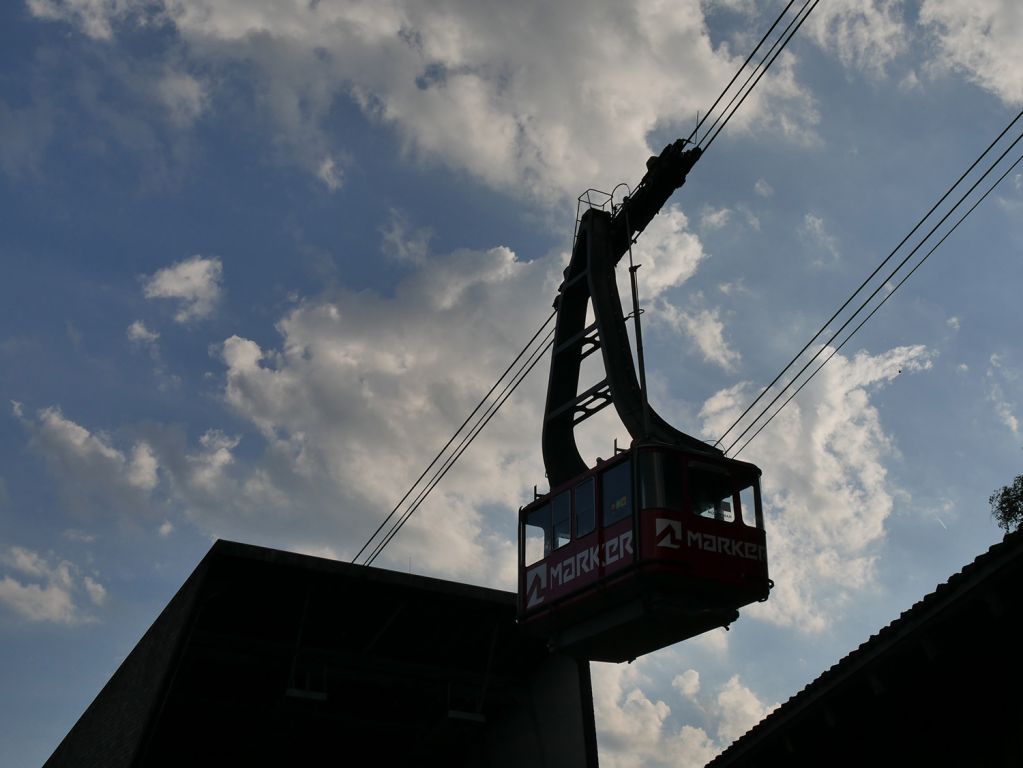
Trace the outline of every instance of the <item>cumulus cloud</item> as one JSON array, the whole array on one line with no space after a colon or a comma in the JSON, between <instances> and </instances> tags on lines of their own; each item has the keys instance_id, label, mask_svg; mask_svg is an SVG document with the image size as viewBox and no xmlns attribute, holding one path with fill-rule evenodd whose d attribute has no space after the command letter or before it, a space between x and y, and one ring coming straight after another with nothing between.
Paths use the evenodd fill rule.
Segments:
<instances>
[{"instance_id":1,"label":"cumulus cloud","mask_svg":"<svg viewBox=\"0 0 1023 768\"><path fill-rule=\"evenodd\" d=\"M776 586L769 601L749 607L748 615L811 632L825 630L850 595L871 585L874 577L874 549L884 536L884 525L894 506L894 491L888 486L885 460L895 449L883 427L877 410L870 402L871 394L902 373L926 370L932 366L932 355L923 346L906 346L873 356L863 352L849 358L838 354L740 457L761 466L771 552L771 570ZM719 392L703 405L704 434L721 436L753 396L743 384ZM733 432L726 445L739 433Z\"/></svg>"},{"instance_id":2,"label":"cumulus cloud","mask_svg":"<svg viewBox=\"0 0 1023 768\"><path fill-rule=\"evenodd\" d=\"M96 39L107 40L112 37L114 23L124 17L133 3L128 0L26 0L31 13L39 18L71 22L77 26L88 36Z\"/></svg>"},{"instance_id":3,"label":"cumulus cloud","mask_svg":"<svg viewBox=\"0 0 1023 768\"><path fill-rule=\"evenodd\" d=\"M341 188L343 181L343 173L340 165L334 157L326 156L320 163L316 174L332 193Z\"/></svg>"},{"instance_id":4,"label":"cumulus cloud","mask_svg":"<svg viewBox=\"0 0 1023 768\"><path fill-rule=\"evenodd\" d=\"M133 321L129 326L127 330L127 338L131 341L144 346L150 346L155 344L159 338L159 333L151 330L147 327L143 321Z\"/></svg>"},{"instance_id":5,"label":"cumulus cloud","mask_svg":"<svg viewBox=\"0 0 1023 768\"><path fill-rule=\"evenodd\" d=\"M708 230L715 230L723 228L728 222L729 218L732 213L731 209L727 208L714 209L708 207L701 213L700 224L701 228Z\"/></svg>"},{"instance_id":6,"label":"cumulus cloud","mask_svg":"<svg viewBox=\"0 0 1023 768\"><path fill-rule=\"evenodd\" d=\"M717 716L717 740L723 745L727 745L736 740L778 706L777 704L764 704L753 691L741 683L738 675L733 675L719 691L715 701L715 712Z\"/></svg>"},{"instance_id":7,"label":"cumulus cloud","mask_svg":"<svg viewBox=\"0 0 1023 768\"><path fill-rule=\"evenodd\" d=\"M684 697L692 697L700 691L700 680L699 673L693 669L688 669L683 673L672 679L672 686L678 690Z\"/></svg>"},{"instance_id":8,"label":"cumulus cloud","mask_svg":"<svg viewBox=\"0 0 1023 768\"><path fill-rule=\"evenodd\" d=\"M173 123L179 127L186 128L192 125L206 109L209 99L207 90L203 83L188 73L175 71L167 71L156 84L156 92Z\"/></svg>"},{"instance_id":9,"label":"cumulus cloud","mask_svg":"<svg viewBox=\"0 0 1023 768\"><path fill-rule=\"evenodd\" d=\"M208 317L213 311L221 295L222 262L216 257L208 258L196 255L158 271L144 282L144 295L148 298L160 298L176 300L180 304L174 319L180 323L186 323Z\"/></svg>"},{"instance_id":10,"label":"cumulus cloud","mask_svg":"<svg viewBox=\"0 0 1023 768\"><path fill-rule=\"evenodd\" d=\"M422 264L426 259L429 253L429 243L433 233L429 227L414 228L406 216L399 211L391 209L388 226L383 231L383 251L389 257L397 261L415 264Z\"/></svg>"},{"instance_id":11,"label":"cumulus cloud","mask_svg":"<svg viewBox=\"0 0 1023 768\"><path fill-rule=\"evenodd\" d=\"M677 204L670 204L649 225L633 249L634 260L643 266L639 273L641 297L644 301L660 297L667 291L680 286L693 276L701 263L707 256L699 238L688 230L688 218ZM621 268L617 271L621 295L626 298L629 294L623 281L628 281L627 271Z\"/></svg>"},{"instance_id":12,"label":"cumulus cloud","mask_svg":"<svg viewBox=\"0 0 1023 768\"><path fill-rule=\"evenodd\" d=\"M0 582L0 603L19 616L29 621L72 625L94 620L79 604L79 597L84 595L93 606L102 606L106 598L106 588L90 575L83 575L78 567L69 561L42 555L32 550L12 545L0 557L0 564L5 572Z\"/></svg>"},{"instance_id":13,"label":"cumulus cloud","mask_svg":"<svg viewBox=\"0 0 1023 768\"><path fill-rule=\"evenodd\" d=\"M1023 8L1014 0L925 0L920 7L920 21L930 26L937 38L938 46L937 63L962 71L969 78L1008 104L1019 105L1023 100L1023 48L1019 44L1023 29Z\"/></svg>"},{"instance_id":14,"label":"cumulus cloud","mask_svg":"<svg viewBox=\"0 0 1023 768\"><path fill-rule=\"evenodd\" d=\"M153 365L153 374L160 389L165 390L180 386L181 380L179 376L168 371L161 354L159 342L160 334L148 328L143 321L138 320L132 322L128 327L126 334L132 345L137 349L146 349Z\"/></svg>"},{"instance_id":15,"label":"cumulus cloud","mask_svg":"<svg viewBox=\"0 0 1023 768\"><path fill-rule=\"evenodd\" d=\"M700 675L690 668L673 678L672 687L684 701L695 707L703 728L690 724L678 725L670 704L649 691L657 687L656 682L647 672L652 664L647 657L631 665L591 664L595 713L601 764L618 768L646 766L702 766L775 708L778 704L766 704L734 674L723 684L709 689L701 685Z\"/></svg>"},{"instance_id":16,"label":"cumulus cloud","mask_svg":"<svg viewBox=\"0 0 1023 768\"><path fill-rule=\"evenodd\" d=\"M809 212L804 215L803 223L799 229L799 236L818 253L813 262L816 266L822 266L830 261L837 261L841 256L838 241L834 236L829 233L822 217ZM822 257L825 253L831 257L828 261Z\"/></svg>"},{"instance_id":17,"label":"cumulus cloud","mask_svg":"<svg viewBox=\"0 0 1023 768\"><path fill-rule=\"evenodd\" d=\"M96 39L111 39L119 22L131 16L173 25L195 66L230 68L241 64L258 75L258 112L272 116L276 142L287 146L294 159L332 187L341 177L325 171L334 153L327 124L337 99L353 101L370 120L393 127L409 156L452 166L494 187L545 200L561 199L591 186L608 188L618 181L634 182L645 158L662 147L650 145L651 132L674 125L681 136L694 114L711 102L742 61L742 53L712 43L699 0L670 4L650 1L628 4L574 0L553 7L535 0L510 5L495 0L479 3L448 0L428 5L400 0L389 2L252 3L247 0L162 0L31 0L30 9L37 17L71 22ZM806 138L817 118L810 98L794 77L793 56L783 55L729 126L739 132L756 123L759 132ZM167 87L184 116L197 114L205 103L201 86L180 79Z\"/></svg>"},{"instance_id":18,"label":"cumulus cloud","mask_svg":"<svg viewBox=\"0 0 1023 768\"><path fill-rule=\"evenodd\" d=\"M239 462L234 455L238 439L208 432L186 483L195 519L202 527L219 530L240 519L294 536L292 521L297 513L307 516L322 535L308 537L303 546L326 539L336 550L349 557L433 455L464 418L546 313L556 284L551 263L522 263L505 247L481 252L462 251L433 258L430 269L415 272L399 285L393 299L343 291L333 298L304 302L277 323L283 342L277 351L236 335L225 341L220 351L226 370L224 400L231 409L258 429L267 449L259 462ZM519 425L540 423L543 377L536 374L526 385L530 394L509 401L427 505L409 522L410 537L399 537L390 548L401 563L411 553L421 569L450 573L479 572L479 563L490 561L511 584L514 499L525 498L527 479L543 477L536 463L536 436ZM497 504L510 516L495 528L503 533L489 541L483 534L480 509ZM304 511L295 509L294 498L303 498Z\"/></svg>"},{"instance_id":19,"label":"cumulus cloud","mask_svg":"<svg viewBox=\"0 0 1023 768\"><path fill-rule=\"evenodd\" d=\"M694 342L705 360L715 364L727 371L734 370L740 359L740 354L728 344L725 338L725 328L720 316L720 311L716 309L704 309L692 312L682 311L667 303L660 303L657 309L657 316L677 331L686 335Z\"/></svg>"},{"instance_id":20,"label":"cumulus cloud","mask_svg":"<svg viewBox=\"0 0 1023 768\"><path fill-rule=\"evenodd\" d=\"M144 441L136 441L128 454L114 445L110 437L101 433L94 433L77 423L65 417L59 407L53 406L38 410L34 418L26 416L20 404L14 404L14 414L29 431L31 446L43 455L57 476L69 502L74 506L87 506L94 503L104 506L114 501L119 506L134 506L158 485L158 462L152 447Z\"/></svg>"},{"instance_id":21,"label":"cumulus cloud","mask_svg":"<svg viewBox=\"0 0 1023 768\"><path fill-rule=\"evenodd\" d=\"M811 37L824 49L835 52L844 65L878 75L883 74L886 65L905 50L908 33L902 14L903 3L899 0L830 0L818 7L805 26Z\"/></svg>"}]
</instances>

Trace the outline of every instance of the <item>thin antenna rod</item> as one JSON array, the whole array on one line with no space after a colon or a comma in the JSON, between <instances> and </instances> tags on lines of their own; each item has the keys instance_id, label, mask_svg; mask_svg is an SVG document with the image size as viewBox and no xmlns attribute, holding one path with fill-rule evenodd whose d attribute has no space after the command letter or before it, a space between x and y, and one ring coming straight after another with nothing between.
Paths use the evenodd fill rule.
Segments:
<instances>
[{"instance_id":1,"label":"thin antenna rod","mask_svg":"<svg viewBox=\"0 0 1023 768\"><path fill-rule=\"evenodd\" d=\"M626 207L625 212L626 229L629 240L629 267L636 340L637 356L643 413L644 439L649 439L650 429L650 412L645 367L645 360L640 316L641 312L639 304L637 271L641 265L633 264L632 243L632 234L628 218L628 211Z\"/></svg>"}]
</instances>

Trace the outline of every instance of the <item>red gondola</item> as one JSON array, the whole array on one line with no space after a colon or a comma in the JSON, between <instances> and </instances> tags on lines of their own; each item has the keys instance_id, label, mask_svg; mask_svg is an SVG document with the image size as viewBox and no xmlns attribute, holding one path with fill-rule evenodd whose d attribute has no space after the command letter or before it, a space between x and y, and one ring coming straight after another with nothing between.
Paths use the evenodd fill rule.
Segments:
<instances>
[{"instance_id":1,"label":"red gondola","mask_svg":"<svg viewBox=\"0 0 1023 768\"><path fill-rule=\"evenodd\" d=\"M760 470L751 464L657 444L638 444L521 509L519 520L519 618L526 629L549 637L551 646L593 660L621 662L737 620L737 608L768 597L769 584L759 485Z\"/></svg>"},{"instance_id":2,"label":"red gondola","mask_svg":"<svg viewBox=\"0 0 1023 768\"><path fill-rule=\"evenodd\" d=\"M551 491L520 510L518 616L524 630L548 637L550 646L592 660L621 662L734 621L739 607L767 598L770 587L759 483L759 467L723 456L723 452L670 426L650 408L643 379L642 344L634 265L631 269L639 377L634 363L614 273L615 267L675 189L680 186L701 152L680 139L648 162L648 172L634 192L617 206L605 194L604 205L593 205L592 193L579 199L590 207L580 218L573 252L555 303L557 318L543 429L543 456ZM612 404L634 440L630 448L590 469L580 456L573 433L576 424ZM599 349L603 356L605 379L579 393L581 360ZM586 327L587 307L592 307L594 323Z\"/></svg>"}]
</instances>

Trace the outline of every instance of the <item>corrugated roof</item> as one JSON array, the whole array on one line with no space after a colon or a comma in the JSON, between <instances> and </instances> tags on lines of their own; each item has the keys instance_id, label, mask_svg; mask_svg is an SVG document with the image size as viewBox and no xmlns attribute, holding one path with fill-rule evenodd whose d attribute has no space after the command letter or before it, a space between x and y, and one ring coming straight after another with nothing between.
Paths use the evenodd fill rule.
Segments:
<instances>
[{"instance_id":1,"label":"corrugated roof","mask_svg":"<svg viewBox=\"0 0 1023 768\"><path fill-rule=\"evenodd\" d=\"M807 711L839 684L849 679L906 637L915 633L917 629L964 599L968 599L986 581L1023 555L1023 530L1009 534L930 592L882 629L873 635L795 694L709 763L708 767L725 765L755 749L757 745L782 729L799 715Z\"/></svg>"}]
</instances>

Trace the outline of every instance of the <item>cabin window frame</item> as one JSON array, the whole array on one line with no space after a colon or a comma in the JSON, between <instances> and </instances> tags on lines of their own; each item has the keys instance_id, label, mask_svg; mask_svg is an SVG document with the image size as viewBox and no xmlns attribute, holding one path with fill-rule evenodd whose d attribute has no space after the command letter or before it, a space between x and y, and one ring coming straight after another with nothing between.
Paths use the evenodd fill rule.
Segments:
<instances>
[{"instance_id":1,"label":"cabin window frame","mask_svg":"<svg viewBox=\"0 0 1023 768\"><path fill-rule=\"evenodd\" d=\"M596 478L591 475L575 486L573 490L573 507L574 539L580 539L593 533L597 530L597 503ZM580 529L579 498L581 489L586 485L590 485L589 508L589 523L590 527L584 531Z\"/></svg>"},{"instance_id":2,"label":"cabin window frame","mask_svg":"<svg viewBox=\"0 0 1023 768\"><path fill-rule=\"evenodd\" d=\"M600 500L600 523L602 528L606 528L631 518L634 514L636 493L632 469L633 459L632 456L606 469L600 473ZM616 482L623 473L625 480L623 486L627 494L623 497L617 489L614 494L607 494L607 479L613 476ZM617 496L613 503L618 504L622 498L625 499L624 511L617 513L612 520L608 519L612 509L609 505L612 496Z\"/></svg>"}]
</instances>

